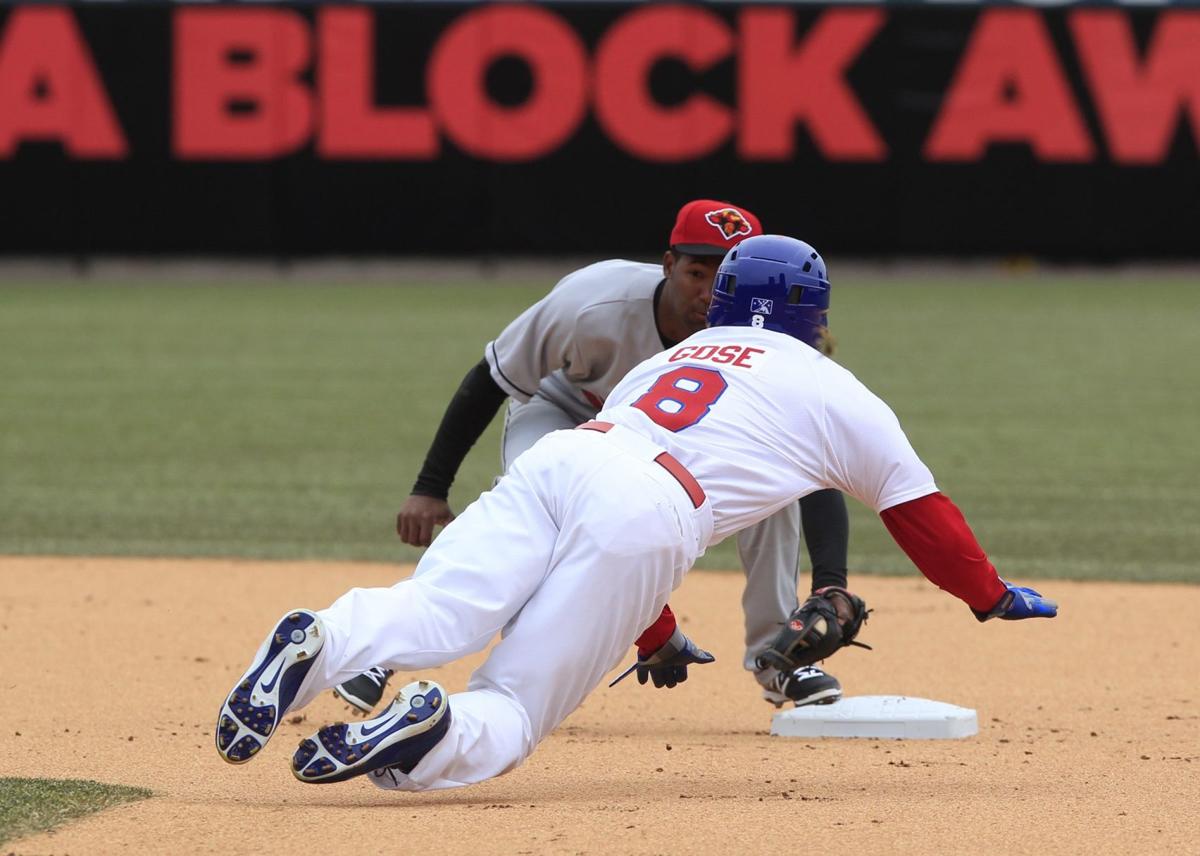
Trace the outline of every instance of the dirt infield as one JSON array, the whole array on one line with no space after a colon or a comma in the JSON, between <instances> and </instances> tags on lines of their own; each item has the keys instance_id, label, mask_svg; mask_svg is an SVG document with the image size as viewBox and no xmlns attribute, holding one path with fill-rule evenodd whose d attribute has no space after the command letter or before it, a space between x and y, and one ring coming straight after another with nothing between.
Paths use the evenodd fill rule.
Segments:
<instances>
[{"instance_id":1,"label":"dirt infield","mask_svg":"<svg viewBox=\"0 0 1200 856\"><path fill-rule=\"evenodd\" d=\"M390 585L403 571L382 565L5 557L0 568L0 775L81 778L153 788L157 798L102 813L50 834L12 842L3 852L41 854L306 852L319 855L384 853L790 853L810 847L840 853L1196 853L1200 831L1200 688L1195 679L1200 587L1045 583L1064 606L1058 621L977 625L963 606L922 580L859 577L854 586L877 609L862 636L876 651L846 650L828 664L851 694L897 693L940 699L978 709L981 734L961 742L799 740L768 737L771 712L740 665L740 575L695 572L672 601L687 631L719 657L677 690L657 691L629 682L596 692L518 771L473 788L419 795L387 794L362 781L319 787L295 783L286 764L296 740L327 720L344 719L346 709L328 695L308 709L304 723L284 725L264 754L241 769L222 764L212 746L213 720L221 699L276 616L292 606L322 607L351 585ZM475 658L432 672L453 691L462 689Z\"/></svg>"}]
</instances>

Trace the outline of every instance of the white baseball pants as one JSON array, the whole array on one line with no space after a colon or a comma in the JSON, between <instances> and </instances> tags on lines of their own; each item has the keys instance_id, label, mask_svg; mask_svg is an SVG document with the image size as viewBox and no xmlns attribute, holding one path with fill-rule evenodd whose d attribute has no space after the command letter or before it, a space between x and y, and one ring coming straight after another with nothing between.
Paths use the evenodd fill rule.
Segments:
<instances>
[{"instance_id":1,"label":"white baseball pants","mask_svg":"<svg viewBox=\"0 0 1200 856\"><path fill-rule=\"evenodd\" d=\"M469 681L467 691L450 695L451 726L445 736L408 775L370 777L379 786L404 790L448 788L482 781L514 769L574 709L626 655L637 636L653 621L711 537L712 517L707 500L697 509L680 483L653 459L664 450L619 425L606 434L586 430L554 431L521 457L491 491L486 492L442 532L422 558L413 577L389 588L353 589L320 614L327 628L326 642L296 707L314 699L320 692L377 665L410 672L441 665L482 649L500 631L503 637Z\"/></svg>"},{"instance_id":2,"label":"white baseball pants","mask_svg":"<svg viewBox=\"0 0 1200 856\"><path fill-rule=\"evenodd\" d=\"M781 625L798 605L797 578L802 537L801 517L799 503L792 503L755 525L737 533L737 548L746 579L742 601L745 631L744 668L757 673L755 657L775 639ZM555 430L574 427L577 419L552 401L536 393L527 403L510 399L506 412L501 444L501 463L505 470L544 435Z\"/></svg>"}]
</instances>

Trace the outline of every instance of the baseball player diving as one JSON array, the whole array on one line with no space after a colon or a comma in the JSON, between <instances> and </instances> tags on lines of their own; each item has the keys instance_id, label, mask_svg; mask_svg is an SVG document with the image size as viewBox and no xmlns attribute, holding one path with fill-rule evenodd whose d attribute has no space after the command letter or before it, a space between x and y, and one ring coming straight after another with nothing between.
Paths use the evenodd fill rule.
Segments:
<instances>
[{"instance_id":1,"label":"baseball player diving","mask_svg":"<svg viewBox=\"0 0 1200 856\"><path fill-rule=\"evenodd\" d=\"M364 775L382 788L414 791L470 785L512 770L601 683L647 627L658 627L658 648L639 647L636 670L658 680L681 680L690 664L709 662L662 610L704 549L819 490L838 489L874 509L901 548L932 583L965 602L979 620L1055 617L1058 606L1032 589L1001 580L955 504L940 491L889 407L848 371L817 350L831 295L825 264L813 247L792 238L767 235L748 238L726 254L715 278L707 328L637 365L615 386L597 417L575 428L550 432L513 463L504 477L450 522L420 560L413 576L388 588L354 588L322 611L295 609L279 619L220 708L215 733L216 749L229 763L246 763L264 747L283 716L374 664L408 672L436 667L482 649L504 628L504 635L469 679L466 691L451 695L433 680L409 682L379 715L357 723L327 725L299 743L290 763L294 776L304 783L336 782ZM768 647L772 659L787 669L824 642L799 628L801 607ZM813 596L833 609L821 624L832 638L852 639L862 612L845 591Z\"/></svg>"},{"instance_id":2,"label":"baseball player diving","mask_svg":"<svg viewBox=\"0 0 1200 856\"><path fill-rule=\"evenodd\" d=\"M455 518L446 497L462 462L507 397L501 446L503 472L544 434L588 421L602 408L618 381L635 365L704 328L713 279L722 256L746 237L762 234L758 218L744 207L698 198L680 208L661 265L610 259L571 272L544 298L524 312L485 347L483 359L469 371L448 406L414 486L396 521L401 540L415 546L429 546L435 528ZM778 706L790 701L798 705L835 702L842 696L840 681L811 664L784 672L757 659L797 603L797 568L803 532L812 568L812 589L847 585L848 517L844 497L836 490L822 490L808 495L738 535L738 551L746 576L743 603L746 643L744 665L760 683L764 698ZM367 714L381 699L390 672L378 666L339 685L336 694Z\"/></svg>"}]
</instances>

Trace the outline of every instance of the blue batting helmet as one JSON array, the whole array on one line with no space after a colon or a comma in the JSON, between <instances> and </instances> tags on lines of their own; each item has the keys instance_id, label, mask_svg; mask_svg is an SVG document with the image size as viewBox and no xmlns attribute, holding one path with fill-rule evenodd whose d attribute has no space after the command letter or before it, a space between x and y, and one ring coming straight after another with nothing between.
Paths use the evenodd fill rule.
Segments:
<instances>
[{"instance_id":1,"label":"blue batting helmet","mask_svg":"<svg viewBox=\"0 0 1200 856\"><path fill-rule=\"evenodd\" d=\"M830 289L824 261L811 245L793 238L779 235L762 235L747 238L726 254L716 274L708 317L709 326L747 326L764 328L788 334L817 349L827 323Z\"/></svg>"}]
</instances>

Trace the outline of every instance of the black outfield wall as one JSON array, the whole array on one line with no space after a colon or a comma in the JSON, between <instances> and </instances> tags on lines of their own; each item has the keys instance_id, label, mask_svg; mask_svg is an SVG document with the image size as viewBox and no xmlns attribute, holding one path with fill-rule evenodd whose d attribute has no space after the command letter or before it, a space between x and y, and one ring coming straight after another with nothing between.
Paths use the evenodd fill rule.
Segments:
<instances>
[{"instance_id":1,"label":"black outfield wall","mask_svg":"<svg viewBox=\"0 0 1200 856\"><path fill-rule=\"evenodd\" d=\"M1069 260L1200 256L1200 8L859 5L471 4L282 5L36 4L0 8L0 253L375 254L504 254L646 252L660 249L677 205L698 195L729 200L758 212L768 230L800 235L828 253L949 255L1026 253Z\"/></svg>"}]
</instances>

